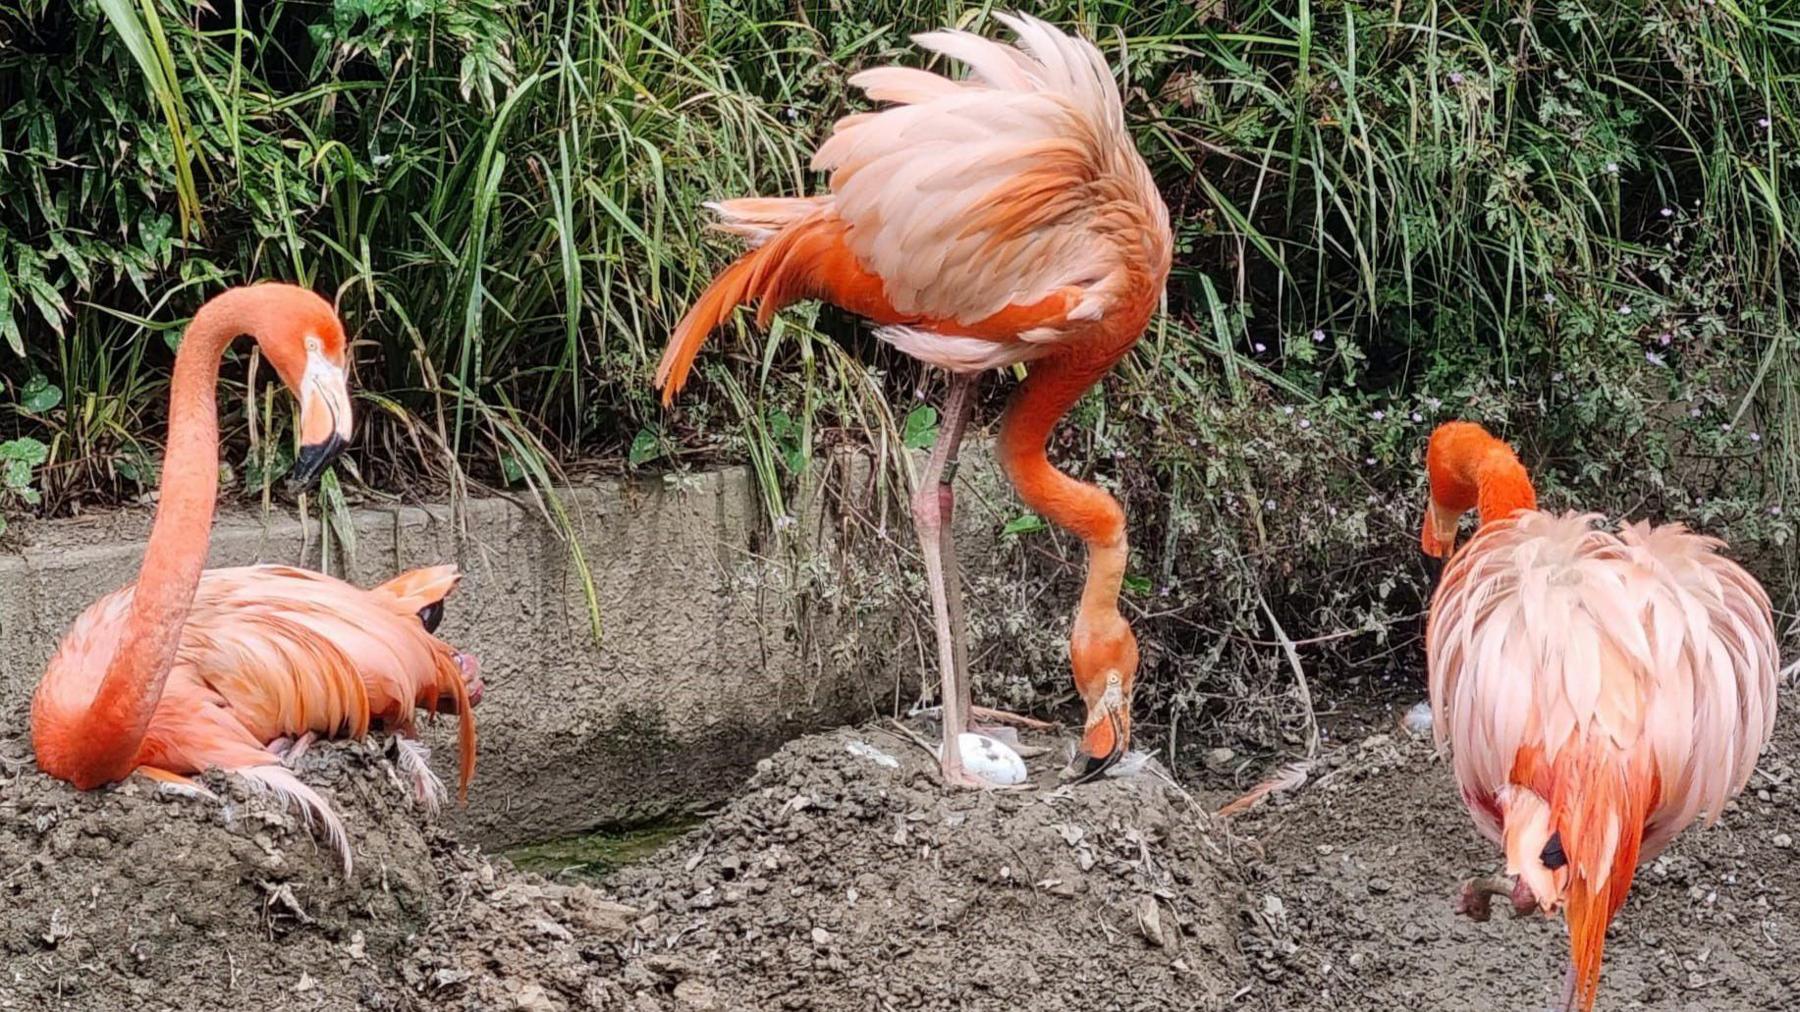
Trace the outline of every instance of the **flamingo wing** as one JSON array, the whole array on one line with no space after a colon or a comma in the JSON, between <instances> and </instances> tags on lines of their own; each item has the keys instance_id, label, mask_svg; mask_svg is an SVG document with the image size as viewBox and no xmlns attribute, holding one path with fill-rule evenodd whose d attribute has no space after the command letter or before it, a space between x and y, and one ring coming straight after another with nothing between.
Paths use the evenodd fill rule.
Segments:
<instances>
[{"instance_id":1,"label":"flamingo wing","mask_svg":"<svg viewBox=\"0 0 1800 1012\"><path fill-rule=\"evenodd\" d=\"M441 696L456 700L461 753L460 788L465 792L474 772L475 726L462 670L454 650L425 630L416 608L426 595L403 592L407 584L369 591L315 572L282 566L260 566L207 571L187 621L178 658L192 667L200 680L223 698L251 734L264 740L311 731L327 737L366 735L372 718L397 731L412 733L417 706L434 707Z\"/></svg>"},{"instance_id":2,"label":"flamingo wing","mask_svg":"<svg viewBox=\"0 0 1800 1012\"><path fill-rule=\"evenodd\" d=\"M1023 45L1021 49L957 30L915 35L917 44L968 65L972 76L961 82L912 68L884 67L861 72L850 80L875 100L896 103L881 111L843 118L812 160L814 168L831 170L830 213L845 225L843 240L859 262L882 280L887 301L901 317L916 318L939 339L960 337L1020 343L1002 357L1033 357L1160 287L1145 283L1168 269L1168 213L1125 125L1120 95L1108 67L1094 46L1032 17L1001 15ZM885 336L928 360L930 336L890 332Z\"/></svg>"}]
</instances>

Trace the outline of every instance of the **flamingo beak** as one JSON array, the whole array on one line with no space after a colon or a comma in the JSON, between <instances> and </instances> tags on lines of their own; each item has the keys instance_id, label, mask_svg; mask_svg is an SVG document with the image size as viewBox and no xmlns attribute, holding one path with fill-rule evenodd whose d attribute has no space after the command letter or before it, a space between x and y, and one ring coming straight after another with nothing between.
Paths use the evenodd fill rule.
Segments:
<instances>
[{"instance_id":1,"label":"flamingo beak","mask_svg":"<svg viewBox=\"0 0 1800 1012\"><path fill-rule=\"evenodd\" d=\"M1434 501L1429 506L1426 522L1426 536L1421 543L1422 556L1429 580L1429 596L1434 596L1446 563L1454 552L1461 514L1442 507Z\"/></svg>"},{"instance_id":2,"label":"flamingo beak","mask_svg":"<svg viewBox=\"0 0 1800 1012\"><path fill-rule=\"evenodd\" d=\"M308 351L306 367L299 384L301 445L289 477L289 487L296 491L310 488L347 445L352 431L352 414L344 369L317 351Z\"/></svg>"},{"instance_id":3,"label":"flamingo beak","mask_svg":"<svg viewBox=\"0 0 1800 1012\"><path fill-rule=\"evenodd\" d=\"M1121 687L1121 679L1117 672L1109 672L1105 690L1091 708L1081 747L1068 767L1061 772L1060 779L1077 784L1089 783L1101 777L1124 757L1128 747L1130 732L1130 700Z\"/></svg>"}]
</instances>

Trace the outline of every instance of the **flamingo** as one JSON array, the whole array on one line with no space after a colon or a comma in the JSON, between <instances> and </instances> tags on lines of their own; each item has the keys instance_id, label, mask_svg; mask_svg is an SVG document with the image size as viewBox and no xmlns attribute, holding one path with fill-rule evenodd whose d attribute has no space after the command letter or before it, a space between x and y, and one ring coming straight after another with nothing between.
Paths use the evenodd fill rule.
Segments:
<instances>
[{"instance_id":1,"label":"flamingo","mask_svg":"<svg viewBox=\"0 0 1800 1012\"><path fill-rule=\"evenodd\" d=\"M314 572L282 566L257 566L204 571L219 472L215 391L220 356L236 335L250 334L300 403L301 447L290 479L303 486L317 478L351 434L351 411L345 376L345 334L331 306L307 289L272 282L227 290L201 306L185 332L173 369L168 442L159 504L143 564L135 583L101 598L74 620L34 692L31 713L32 742L40 769L87 791L135 773L210 797L187 776L211 768L231 771L297 806L309 823L316 818L349 874L352 858L342 823L325 799L286 769L318 737L362 737L374 726L396 731L401 765L425 807L435 809L446 791L426 764L426 749L414 740L416 707L460 716L460 795L464 800L474 769L476 738L472 708L483 694L478 664L432 635L459 574L453 565L410 571L369 591Z\"/></svg>"},{"instance_id":2,"label":"flamingo","mask_svg":"<svg viewBox=\"0 0 1800 1012\"><path fill-rule=\"evenodd\" d=\"M1596 1001L1606 929L1624 902L1638 864L1652 859L1699 817L1715 822L1728 801L1743 789L1772 730L1776 706L1778 650L1768 596L1753 576L1718 552L1723 543L1672 524L1631 523L1614 532L1596 527L1597 514L1539 512L1530 478L1511 448L1474 423L1449 422L1435 430L1428 447L1430 502L1420 538L1426 557L1448 561L1430 607L1426 644L1433 728L1440 747L1448 743L1464 801L1481 833L1504 848L1507 875L1472 880L1463 887L1457 910L1485 921L1492 895L1507 895L1518 913L1565 911L1572 953L1561 1008L1587 1011ZM1461 551L1454 551L1459 518L1469 509L1479 510L1480 529Z\"/></svg>"},{"instance_id":3,"label":"flamingo","mask_svg":"<svg viewBox=\"0 0 1800 1012\"><path fill-rule=\"evenodd\" d=\"M1124 512L1112 495L1054 469L1045 449L1053 425L1136 343L1161 300L1173 245L1167 209L1126 129L1118 88L1095 47L1030 16L998 14L1022 45L1007 46L961 30L914 35L916 44L968 65L968 81L896 65L866 70L849 79L887 109L843 117L811 160L814 169L831 170L829 195L738 199L711 204L722 229L747 239L751 249L714 279L675 328L654 378L666 408L684 384L703 341L742 303L759 302L758 323L765 327L778 309L805 298L824 300L876 322L880 339L949 375L943 422L911 504L932 595L943 702L942 775L953 786L991 786L965 768L961 747L971 714L961 593L951 528L957 458L980 372L1030 362L1030 372L1004 414L997 447L1004 469L1027 505L1084 541L1090 562L1070 641L1071 668L1088 713L1081 745L1064 776L1085 782L1117 763L1128 747L1138 644L1117 603L1128 555ZM983 709L985 719L1019 719Z\"/></svg>"}]
</instances>

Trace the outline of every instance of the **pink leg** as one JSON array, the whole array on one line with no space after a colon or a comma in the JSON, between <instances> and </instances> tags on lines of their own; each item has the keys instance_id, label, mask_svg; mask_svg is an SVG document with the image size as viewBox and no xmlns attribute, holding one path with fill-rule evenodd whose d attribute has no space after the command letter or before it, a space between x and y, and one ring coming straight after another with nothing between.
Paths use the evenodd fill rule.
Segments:
<instances>
[{"instance_id":1,"label":"pink leg","mask_svg":"<svg viewBox=\"0 0 1800 1012\"><path fill-rule=\"evenodd\" d=\"M295 765L317 739L316 733L309 731L296 738L281 738L269 743L267 747L269 751L278 757L286 765L291 768Z\"/></svg>"},{"instance_id":2,"label":"pink leg","mask_svg":"<svg viewBox=\"0 0 1800 1012\"><path fill-rule=\"evenodd\" d=\"M965 625L952 522L954 499L955 456L972 410L975 377L952 374L937 439L913 500L913 511L932 596L941 675L943 740L941 770L948 785L981 787L991 785L967 773L962 764L958 737L968 729L971 703L966 671Z\"/></svg>"}]
</instances>

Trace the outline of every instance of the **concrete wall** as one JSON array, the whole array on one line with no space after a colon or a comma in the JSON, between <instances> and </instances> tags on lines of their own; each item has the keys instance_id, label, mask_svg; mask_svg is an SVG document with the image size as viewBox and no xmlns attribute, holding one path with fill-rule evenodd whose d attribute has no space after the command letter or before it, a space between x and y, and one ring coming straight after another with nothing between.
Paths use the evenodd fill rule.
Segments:
<instances>
[{"instance_id":1,"label":"concrete wall","mask_svg":"<svg viewBox=\"0 0 1800 1012\"><path fill-rule=\"evenodd\" d=\"M454 559L467 572L438 635L480 656L489 690L478 712L480 763L467 810L456 816L475 839L494 847L558 836L606 823L651 818L723 797L755 760L795 733L887 711L898 694L918 686L917 665L895 663L892 645L904 622L839 618L804 602L794 574L836 557L835 541L816 509L802 509L801 538L780 546L768 538L748 471L735 469L662 481L608 481L563 492L598 590L605 631L597 647L590 633L581 585L567 551L534 509L501 499L473 500L459 519L447 508L367 507L354 510L355 551L332 571L367 586L401 569ZM150 515L144 510L16 526L0 549L0 732L23 730L31 692L55 644L74 617L100 594L131 581L140 563ZM211 566L280 562L320 567L320 530L280 505L267 515L226 514L213 531ZM440 770L451 772L454 751L448 725L431 733Z\"/></svg>"}]
</instances>

